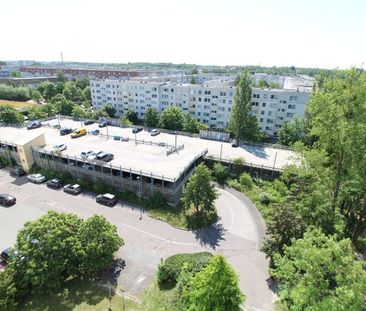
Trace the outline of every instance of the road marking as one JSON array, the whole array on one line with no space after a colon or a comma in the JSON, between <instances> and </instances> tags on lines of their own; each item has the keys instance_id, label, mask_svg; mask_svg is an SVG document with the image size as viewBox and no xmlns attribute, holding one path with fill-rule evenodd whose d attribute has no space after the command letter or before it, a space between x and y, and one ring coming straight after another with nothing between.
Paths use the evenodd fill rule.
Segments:
<instances>
[{"instance_id":1,"label":"road marking","mask_svg":"<svg viewBox=\"0 0 366 311\"><path fill-rule=\"evenodd\" d=\"M197 246L201 247L201 245L197 243L189 243L173 241L169 239L164 238L149 232L142 230L130 225L120 222L118 224L134 230L139 232L150 236L163 241L167 243L176 244L174 245L191 246Z\"/></svg>"}]
</instances>

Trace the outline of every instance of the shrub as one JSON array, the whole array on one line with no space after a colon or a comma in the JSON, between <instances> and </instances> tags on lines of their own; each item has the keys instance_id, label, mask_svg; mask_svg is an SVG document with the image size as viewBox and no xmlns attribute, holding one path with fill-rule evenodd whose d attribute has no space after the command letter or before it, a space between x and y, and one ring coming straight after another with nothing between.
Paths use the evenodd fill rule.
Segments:
<instances>
[{"instance_id":1,"label":"shrub","mask_svg":"<svg viewBox=\"0 0 366 311\"><path fill-rule=\"evenodd\" d=\"M261 204L267 205L271 203L271 197L268 193L264 192L262 192L259 196L259 200Z\"/></svg>"},{"instance_id":2,"label":"shrub","mask_svg":"<svg viewBox=\"0 0 366 311\"><path fill-rule=\"evenodd\" d=\"M244 166L246 162L244 158L242 157L238 157L233 160L233 163L232 168L235 173L239 174L243 172Z\"/></svg>"},{"instance_id":3,"label":"shrub","mask_svg":"<svg viewBox=\"0 0 366 311\"><path fill-rule=\"evenodd\" d=\"M250 190L253 188L253 181L251 176L247 173L242 173L239 178L239 182L245 189Z\"/></svg>"},{"instance_id":4,"label":"shrub","mask_svg":"<svg viewBox=\"0 0 366 311\"><path fill-rule=\"evenodd\" d=\"M205 266L206 267L212 257L212 254L207 252L202 252L198 253L186 254L186 253L174 255L161 262L159 265L157 275L159 287L173 285L174 287L176 283L184 265L184 263L187 263L189 268L188 268L190 272L195 273L202 270Z\"/></svg>"},{"instance_id":5,"label":"shrub","mask_svg":"<svg viewBox=\"0 0 366 311\"><path fill-rule=\"evenodd\" d=\"M167 201L165 197L159 192L155 192L153 196L150 198L149 202L149 206L152 208L156 209L161 208L165 208L167 205Z\"/></svg>"},{"instance_id":6,"label":"shrub","mask_svg":"<svg viewBox=\"0 0 366 311\"><path fill-rule=\"evenodd\" d=\"M217 181L218 182L221 184L224 184L226 181L228 177L228 173L226 167L224 166L220 163L215 163L213 167L213 174Z\"/></svg>"}]
</instances>

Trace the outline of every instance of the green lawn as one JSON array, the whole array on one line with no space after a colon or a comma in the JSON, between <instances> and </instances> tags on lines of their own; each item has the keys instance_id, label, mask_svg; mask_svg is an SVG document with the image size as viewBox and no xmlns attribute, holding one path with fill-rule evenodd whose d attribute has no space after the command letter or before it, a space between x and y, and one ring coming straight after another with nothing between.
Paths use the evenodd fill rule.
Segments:
<instances>
[{"instance_id":1,"label":"green lawn","mask_svg":"<svg viewBox=\"0 0 366 311\"><path fill-rule=\"evenodd\" d=\"M57 294L47 295L43 295L39 297L33 297L29 299L23 304L19 306L18 311L87 311L91 310L96 311L116 310L123 311L135 311L139 310L139 305L132 300L124 299L118 295L114 295L110 303L108 289L101 287L90 281L71 280L67 282L63 289Z\"/></svg>"},{"instance_id":2,"label":"green lawn","mask_svg":"<svg viewBox=\"0 0 366 311\"><path fill-rule=\"evenodd\" d=\"M148 290L146 290L142 298L142 302L140 306L140 311L184 311L180 305L180 300L179 302L177 287L170 289L164 290L160 290L158 286L157 281L154 281Z\"/></svg>"}]
</instances>

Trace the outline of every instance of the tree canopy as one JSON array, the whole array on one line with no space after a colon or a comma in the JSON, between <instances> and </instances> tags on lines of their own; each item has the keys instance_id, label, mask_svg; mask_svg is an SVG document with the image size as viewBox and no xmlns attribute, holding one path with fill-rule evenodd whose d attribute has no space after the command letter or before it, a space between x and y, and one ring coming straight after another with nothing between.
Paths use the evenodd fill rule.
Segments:
<instances>
[{"instance_id":1,"label":"tree canopy","mask_svg":"<svg viewBox=\"0 0 366 311\"><path fill-rule=\"evenodd\" d=\"M275 268L270 272L280 283L280 299L287 303L289 310L363 310L366 294L366 273L361 263L355 259L350 240L346 239L337 241L336 237L328 237L319 230L307 230L302 239L294 240L291 246L285 248L283 257L278 254L274 256Z\"/></svg>"},{"instance_id":2,"label":"tree canopy","mask_svg":"<svg viewBox=\"0 0 366 311\"><path fill-rule=\"evenodd\" d=\"M160 117L160 126L165 129L181 131L183 128L184 119L184 115L180 108L176 106L169 106L163 111Z\"/></svg>"},{"instance_id":3,"label":"tree canopy","mask_svg":"<svg viewBox=\"0 0 366 311\"><path fill-rule=\"evenodd\" d=\"M238 282L238 278L231 266L228 264L223 256L220 255L213 257L206 267L192 277L187 287L183 290L182 297L188 311L211 311L213 310L238 311L242 310L241 306L245 299L245 296L241 293Z\"/></svg>"},{"instance_id":4,"label":"tree canopy","mask_svg":"<svg viewBox=\"0 0 366 311\"><path fill-rule=\"evenodd\" d=\"M234 104L232 108L230 119L229 126L230 131L234 134L234 137L240 140L251 141L257 141L261 138L261 134L257 118L251 114L252 105L251 102L252 95L251 82L248 72L244 72L240 77L236 87L236 90L234 100Z\"/></svg>"},{"instance_id":5,"label":"tree canopy","mask_svg":"<svg viewBox=\"0 0 366 311\"><path fill-rule=\"evenodd\" d=\"M154 108L151 107L146 110L144 120L146 126L149 127L157 127L159 124L159 119L160 119L158 111Z\"/></svg>"},{"instance_id":6,"label":"tree canopy","mask_svg":"<svg viewBox=\"0 0 366 311\"><path fill-rule=\"evenodd\" d=\"M197 167L195 172L190 178L185 188L183 199L184 204L186 209L190 209L192 205L197 213L206 213L211 211L215 209L214 202L218 196L217 192L211 182L212 180L211 174L209 169L202 163Z\"/></svg>"}]
</instances>

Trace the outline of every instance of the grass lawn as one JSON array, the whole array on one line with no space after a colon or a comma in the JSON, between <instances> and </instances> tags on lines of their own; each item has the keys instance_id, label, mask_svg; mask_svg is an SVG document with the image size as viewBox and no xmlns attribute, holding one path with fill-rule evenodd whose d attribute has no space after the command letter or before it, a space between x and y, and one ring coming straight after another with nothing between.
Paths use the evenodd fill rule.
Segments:
<instances>
[{"instance_id":1,"label":"grass lawn","mask_svg":"<svg viewBox=\"0 0 366 311\"><path fill-rule=\"evenodd\" d=\"M131 300L125 299L123 300L121 296L114 295L110 304L108 289L101 287L90 281L70 280L58 294L47 295L43 295L39 297L31 297L23 304L19 306L18 311L87 311L92 310L99 311L107 311L111 305L111 310L130 311L135 311L139 310L139 305Z\"/></svg>"},{"instance_id":2,"label":"grass lawn","mask_svg":"<svg viewBox=\"0 0 366 311\"><path fill-rule=\"evenodd\" d=\"M150 209L147 211L148 215L152 217L168 223L173 226L179 228L183 229L187 229L188 227L187 217L185 215L185 211L181 207L174 209L176 208L171 207L170 209Z\"/></svg>"},{"instance_id":3,"label":"grass lawn","mask_svg":"<svg viewBox=\"0 0 366 311\"><path fill-rule=\"evenodd\" d=\"M27 108L29 108L36 105L35 103L24 102L14 101L4 100L0 99L0 106L3 106L8 105L16 109Z\"/></svg>"},{"instance_id":4,"label":"grass lawn","mask_svg":"<svg viewBox=\"0 0 366 311\"><path fill-rule=\"evenodd\" d=\"M141 311L184 311L179 301L177 288L175 287L171 289L164 290L160 290L156 280L155 280L150 287L144 294L142 298L142 302L140 308Z\"/></svg>"}]
</instances>

